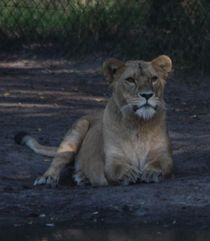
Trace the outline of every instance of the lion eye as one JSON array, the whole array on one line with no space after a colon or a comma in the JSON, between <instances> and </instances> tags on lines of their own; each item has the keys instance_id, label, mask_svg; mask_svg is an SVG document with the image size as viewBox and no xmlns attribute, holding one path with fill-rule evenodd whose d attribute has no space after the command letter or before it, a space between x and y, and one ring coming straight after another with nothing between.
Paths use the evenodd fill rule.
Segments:
<instances>
[{"instance_id":1,"label":"lion eye","mask_svg":"<svg viewBox=\"0 0 210 241\"><path fill-rule=\"evenodd\" d=\"M135 83L135 79L131 77L128 77L127 79L126 77L126 81L130 83Z\"/></svg>"},{"instance_id":2,"label":"lion eye","mask_svg":"<svg viewBox=\"0 0 210 241\"><path fill-rule=\"evenodd\" d=\"M158 79L158 77L157 76L153 76L151 79L153 83L157 81Z\"/></svg>"}]
</instances>

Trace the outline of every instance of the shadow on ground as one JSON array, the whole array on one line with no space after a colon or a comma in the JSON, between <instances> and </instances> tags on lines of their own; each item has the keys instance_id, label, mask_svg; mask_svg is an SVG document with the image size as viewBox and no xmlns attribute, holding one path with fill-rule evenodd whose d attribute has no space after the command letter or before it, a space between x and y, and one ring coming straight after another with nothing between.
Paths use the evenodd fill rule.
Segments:
<instances>
[{"instance_id":1,"label":"shadow on ground","mask_svg":"<svg viewBox=\"0 0 210 241\"><path fill-rule=\"evenodd\" d=\"M140 184L124 187L118 186L102 188L82 187L76 187L68 184L60 186L56 189L49 189L45 187L34 188L32 184L34 179L45 171L50 162L43 161L43 157L38 156L25 147L19 146L14 143L13 138L18 131L23 130L30 132L43 143L58 145L64 135L76 118L99 109L103 108L110 93L109 89L100 73L100 68L103 58L99 57L93 57L78 61L23 59L14 58L0 61L0 122L1 130L0 149L1 153L0 164L0 226L9 225L59 223L67 220L73 225L81 226L89 224L132 224L155 223L174 225L199 225L199 227L210 227L210 134L209 130L210 122L210 98L209 94L210 78L205 76L201 81L192 76L191 81L175 77L169 80L166 92L166 100L168 104L168 122L174 150L174 157L176 169L174 178L158 184Z\"/></svg>"}]
</instances>

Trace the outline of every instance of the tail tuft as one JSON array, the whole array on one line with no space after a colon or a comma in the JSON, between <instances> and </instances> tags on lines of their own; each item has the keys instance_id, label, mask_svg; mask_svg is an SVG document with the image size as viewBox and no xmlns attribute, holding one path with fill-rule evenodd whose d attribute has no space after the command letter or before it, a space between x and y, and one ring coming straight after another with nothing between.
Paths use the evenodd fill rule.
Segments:
<instances>
[{"instance_id":1,"label":"tail tuft","mask_svg":"<svg viewBox=\"0 0 210 241\"><path fill-rule=\"evenodd\" d=\"M22 131L22 132L17 133L14 138L15 142L20 145L25 144L25 140L24 140L26 136L30 135L26 132Z\"/></svg>"}]
</instances>

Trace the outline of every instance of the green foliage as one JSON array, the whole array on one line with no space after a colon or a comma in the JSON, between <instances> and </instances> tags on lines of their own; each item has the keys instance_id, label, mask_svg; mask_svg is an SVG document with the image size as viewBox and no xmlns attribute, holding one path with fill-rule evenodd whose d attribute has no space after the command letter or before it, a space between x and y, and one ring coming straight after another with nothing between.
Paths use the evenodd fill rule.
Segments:
<instances>
[{"instance_id":1,"label":"green foliage","mask_svg":"<svg viewBox=\"0 0 210 241\"><path fill-rule=\"evenodd\" d=\"M164 0L70 0L0 0L0 40L3 47L7 46L9 40L11 44L24 45L29 45L32 43L38 43L42 45L49 44L56 44L67 50L69 54L79 53L81 54L88 51L97 50L109 51L127 58L151 58L159 54L165 53L173 57L178 64L200 69L210 68L205 64L209 62L210 38L209 26L210 20L210 5L208 0L186 0L182 1L174 0L172 1Z\"/></svg>"}]
</instances>

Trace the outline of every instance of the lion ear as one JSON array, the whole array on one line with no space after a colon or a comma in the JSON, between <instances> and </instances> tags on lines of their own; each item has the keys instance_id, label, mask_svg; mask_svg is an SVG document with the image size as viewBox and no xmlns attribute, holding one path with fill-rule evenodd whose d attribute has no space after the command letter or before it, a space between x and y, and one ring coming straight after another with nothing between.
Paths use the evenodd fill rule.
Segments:
<instances>
[{"instance_id":1,"label":"lion ear","mask_svg":"<svg viewBox=\"0 0 210 241\"><path fill-rule=\"evenodd\" d=\"M103 63L102 69L103 67L103 73L108 82L110 82L110 83L114 81L115 76L120 69L124 67L125 63L119 60L114 58L111 58L107 60Z\"/></svg>"},{"instance_id":2,"label":"lion ear","mask_svg":"<svg viewBox=\"0 0 210 241\"><path fill-rule=\"evenodd\" d=\"M162 55L152 60L151 62L153 66L156 70L162 74L164 79L167 79L169 73L171 72L172 68L172 61L169 57L165 55Z\"/></svg>"}]
</instances>

